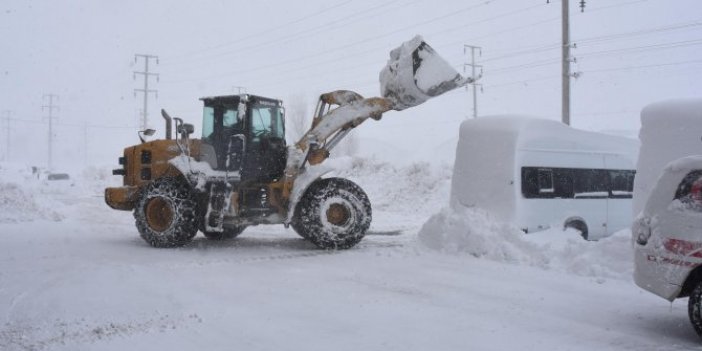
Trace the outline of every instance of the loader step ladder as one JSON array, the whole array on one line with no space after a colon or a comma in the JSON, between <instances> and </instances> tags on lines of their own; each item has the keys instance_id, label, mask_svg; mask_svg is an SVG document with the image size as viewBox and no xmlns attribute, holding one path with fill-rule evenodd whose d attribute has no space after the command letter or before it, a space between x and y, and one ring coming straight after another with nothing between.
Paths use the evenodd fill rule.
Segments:
<instances>
[{"instance_id":1,"label":"loader step ladder","mask_svg":"<svg viewBox=\"0 0 702 351\"><path fill-rule=\"evenodd\" d=\"M205 230L209 232L223 232L224 213L230 206L232 192L232 188L231 184L224 182L210 183L209 199L206 216L205 217Z\"/></svg>"}]
</instances>

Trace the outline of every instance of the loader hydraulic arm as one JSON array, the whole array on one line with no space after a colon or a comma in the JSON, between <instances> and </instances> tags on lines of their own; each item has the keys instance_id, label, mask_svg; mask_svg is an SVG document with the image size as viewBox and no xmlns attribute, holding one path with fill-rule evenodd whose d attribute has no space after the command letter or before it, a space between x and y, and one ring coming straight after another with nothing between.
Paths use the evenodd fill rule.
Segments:
<instances>
[{"instance_id":1,"label":"loader hydraulic arm","mask_svg":"<svg viewBox=\"0 0 702 351\"><path fill-rule=\"evenodd\" d=\"M436 53L419 35L390 52L390 58L387 64L379 74L381 97L364 98L353 91L339 90L321 95L313 120L312 126L296 144L288 147L287 161L282 184L281 202L288 204L288 224L296 203L309 184L322 174L320 168L306 173L305 165L318 165L328 158L330 150L338 144L351 130L370 118L379 120L384 112L392 110L399 111L419 105L430 99L474 81L474 77L463 77L447 62Z\"/></svg>"},{"instance_id":2,"label":"loader hydraulic arm","mask_svg":"<svg viewBox=\"0 0 702 351\"><path fill-rule=\"evenodd\" d=\"M361 95L351 91L341 90L321 95L316 109L311 128L294 146L306 155L305 160L312 165L321 163L329 156L329 152L354 128L361 124L369 118L379 120L383 113L392 109L392 104L390 100L378 97L364 99Z\"/></svg>"}]
</instances>

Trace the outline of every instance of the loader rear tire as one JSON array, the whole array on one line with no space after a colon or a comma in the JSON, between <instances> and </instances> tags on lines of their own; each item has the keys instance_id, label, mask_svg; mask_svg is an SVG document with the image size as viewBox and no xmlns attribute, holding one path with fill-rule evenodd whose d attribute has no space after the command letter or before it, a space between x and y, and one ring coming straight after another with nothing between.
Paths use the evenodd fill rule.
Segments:
<instances>
[{"instance_id":1,"label":"loader rear tire","mask_svg":"<svg viewBox=\"0 0 702 351\"><path fill-rule=\"evenodd\" d=\"M296 207L293 218L292 225L296 232L322 249L347 249L352 247L362 240L371 223L372 217L372 211L370 202L364 191L356 184L348 180L340 178L328 178L315 181L307 190Z\"/></svg>"},{"instance_id":2,"label":"loader rear tire","mask_svg":"<svg viewBox=\"0 0 702 351\"><path fill-rule=\"evenodd\" d=\"M216 232L202 231L205 237L210 240L226 240L235 238L243 232L246 226L236 226L234 227L225 227L223 232Z\"/></svg>"},{"instance_id":3,"label":"loader rear tire","mask_svg":"<svg viewBox=\"0 0 702 351\"><path fill-rule=\"evenodd\" d=\"M136 222L136 226L142 238L153 247L163 248L184 246L196 235L198 226L197 211L197 205L185 180L172 177L164 177L151 182L144 190L134 209L134 215Z\"/></svg>"}]
</instances>

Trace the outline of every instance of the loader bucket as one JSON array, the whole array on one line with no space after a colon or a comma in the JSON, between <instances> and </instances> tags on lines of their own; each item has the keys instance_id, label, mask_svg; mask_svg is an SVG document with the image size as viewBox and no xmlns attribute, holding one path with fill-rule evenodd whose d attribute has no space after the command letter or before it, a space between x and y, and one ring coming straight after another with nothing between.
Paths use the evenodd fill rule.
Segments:
<instances>
[{"instance_id":1,"label":"loader bucket","mask_svg":"<svg viewBox=\"0 0 702 351\"><path fill-rule=\"evenodd\" d=\"M421 36L417 36L390 52L390 58L387 64L380 74L381 95L393 102L393 109L401 110L421 104L429 99L474 81L470 78L464 78L432 48L425 42Z\"/></svg>"}]
</instances>

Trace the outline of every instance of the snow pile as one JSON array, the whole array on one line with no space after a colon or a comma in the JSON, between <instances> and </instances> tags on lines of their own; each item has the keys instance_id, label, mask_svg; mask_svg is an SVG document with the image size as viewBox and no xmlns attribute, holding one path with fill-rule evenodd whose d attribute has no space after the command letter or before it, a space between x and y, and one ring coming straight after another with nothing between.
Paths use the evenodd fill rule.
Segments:
<instances>
[{"instance_id":1,"label":"snow pile","mask_svg":"<svg viewBox=\"0 0 702 351\"><path fill-rule=\"evenodd\" d=\"M45 180L48 173L40 168L11 163L1 163L0 168L0 223L14 223L38 220L44 220L59 221L65 217L55 210L59 205L45 195L59 188L58 183L65 183L61 181L50 181Z\"/></svg>"},{"instance_id":2,"label":"snow pile","mask_svg":"<svg viewBox=\"0 0 702 351\"><path fill-rule=\"evenodd\" d=\"M631 243L631 233L628 229L619 231L608 237L595 241L587 241L582 239L578 231L570 229L564 231L559 229L552 229L547 231L524 235L524 239L541 247L542 252L549 257L549 268L560 270L577 275L590 277L605 278L631 279L633 272L634 253Z\"/></svg>"},{"instance_id":3,"label":"snow pile","mask_svg":"<svg viewBox=\"0 0 702 351\"><path fill-rule=\"evenodd\" d=\"M6 183L0 182L0 223L9 223L24 222L39 219L45 219L57 221L64 217L37 201L32 193L14 183Z\"/></svg>"},{"instance_id":4,"label":"snow pile","mask_svg":"<svg viewBox=\"0 0 702 351\"><path fill-rule=\"evenodd\" d=\"M430 218L419 231L418 236L420 243L432 249L445 253L455 254L460 253L467 253L479 258L486 258L498 261L504 262L542 266L547 263L547 259L540 250L540 246L527 242L523 237L523 233L513 225L495 220L488 212L477 208L464 208L456 210L449 208L445 208Z\"/></svg>"},{"instance_id":5,"label":"snow pile","mask_svg":"<svg viewBox=\"0 0 702 351\"><path fill-rule=\"evenodd\" d=\"M97 197L104 197L105 188L110 187L118 187L123 185L123 177L114 175L112 174L112 170L119 167L110 163L105 165L90 165L83 169L73 180L72 186L68 189L65 190L75 195Z\"/></svg>"},{"instance_id":6,"label":"snow pile","mask_svg":"<svg viewBox=\"0 0 702 351\"><path fill-rule=\"evenodd\" d=\"M633 250L631 246L629 230L622 230L609 237L596 241L586 241L581 238L580 233L574 230L562 230L558 228L531 234L525 234L515 226L497 219L487 211L477 208L456 207L443 209L428 220L420 230L418 236L419 242L424 246L442 253L455 254L467 254L496 261L552 269L582 276L600 278L630 279L633 272Z\"/></svg>"},{"instance_id":7,"label":"snow pile","mask_svg":"<svg viewBox=\"0 0 702 351\"><path fill-rule=\"evenodd\" d=\"M432 166L425 162L417 162L402 166L395 165L374 159L353 157L343 157L329 160L328 165L336 171L332 175L347 178L358 183L368 195L371 201L373 209L386 213L409 214L419 216L417 224L421 224L427 215L434 212L436 208L440 208L448 200L452 168L447 164ZM379 220L383 218L374 218Z\"/></svg>"}]
</instances>

